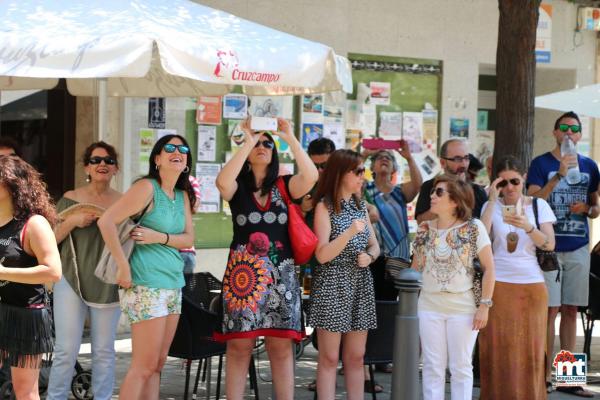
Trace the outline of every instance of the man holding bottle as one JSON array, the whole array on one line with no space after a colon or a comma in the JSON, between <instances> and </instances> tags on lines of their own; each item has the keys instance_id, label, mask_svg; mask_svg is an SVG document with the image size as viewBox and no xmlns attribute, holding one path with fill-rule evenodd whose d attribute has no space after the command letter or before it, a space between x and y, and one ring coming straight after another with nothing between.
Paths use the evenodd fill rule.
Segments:
<instances>
[{"instance_id":1,"label":"man holding bottle","mask_svg":"<svg viewBox=\"0 0 600 400\"><path fill-rule=\"evenodd\" d=\"M582 136L580 118L573 112L567 112L556 120L553 133L556 140L556 145L553 150L537 157L532 161L528 173L527 182L529 195L545 199L550 205L557 218L555 226L556 250L560 264L560 271L544 272L549 294L547 380L550 381L551 363L554 357L555 320L559 310L561 314L560 333L560 349L575 351L577 312L578 306L588 306L590 260L589 249L589 233L588 218L596 218L600 213L598 202L598 188L600 176L596 162L589 158L577 153L573 149ZM566 387L559 390L586 397L587 391L580 387Z\"/></svg>"}]
</instances>

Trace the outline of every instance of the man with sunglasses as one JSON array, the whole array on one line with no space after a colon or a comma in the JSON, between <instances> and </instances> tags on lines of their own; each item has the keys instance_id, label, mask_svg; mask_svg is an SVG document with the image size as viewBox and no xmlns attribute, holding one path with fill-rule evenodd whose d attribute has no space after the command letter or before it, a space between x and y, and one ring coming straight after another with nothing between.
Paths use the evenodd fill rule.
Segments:
<instances>
[{"instance_id":1,"label":"man with sunglasses","mask_svg":"<svg viewBox=\"0 0 600 400\"><path fill-rule=\"evenodd\" d=\"M545 199L551 207L557 218L557 222L554 227L556 240L556 250L562 272L558 280L557 271L545 272L545 279L549 294L548 331L548 361L553 359L554 330L556 315L561 312L560 336L561 349L575 351L577 312L578 306L587 306L588 302L590 259L588 246L589 242L589 233L588 218L596 218L600 213L598 202L598 188L600 176L596 162L580 154L561 156L561 143L568 136L576 144L581 138L581 123L577 114L568 111L555 121L553 134L557 143L553 150L537 157L532 162L527 175L528 194ZM581 175L580 183L570 184L564 179L570 165L578 163ZM572 394L583 396L586 392L580 387L574 387Z\"/></svg>"},{"instance_id":2,"label":"man with sunglasses","mask_svg":"<svg viewBox=\"0 0 600 400\"><path fill-rule=\"evenodd\" d=\"M440 163L444 173L457 176L464 181L469 181L467 173L470 163L470 159L467 142L463 139L459 138L452 138L444 142L440 150ZM418 198L415 211L415 217L418 223L434 219L437 216L430 211L430 195L435 178L434 178L423 183ZM487 201L487 195L482 187L470 181L475 197L475 207L473 211L473 217L479 218L483 204Z\"/></svg>"}]
</instances>

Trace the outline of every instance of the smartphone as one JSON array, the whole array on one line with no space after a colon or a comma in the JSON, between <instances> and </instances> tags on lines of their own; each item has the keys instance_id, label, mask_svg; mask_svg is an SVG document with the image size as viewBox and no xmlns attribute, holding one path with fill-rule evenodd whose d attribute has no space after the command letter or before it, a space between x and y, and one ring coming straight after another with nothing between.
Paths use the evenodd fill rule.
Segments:
<instances>
[{"instance_id":1,"label":"smartphone","mask_svg":"<svg viewBox=\"0 0 600 400\"><path fill-rule=\"evenodd\" d=\"M362 146L366 149L376 150L385 149L400 149L401 144L399 140L391 140L376 138L366 138L362 140Z\"/></svg>"},{"instance_id":2,"label":"smartphone","mask_svg":"<svg viewBox=\"0 0 600 400\"><path fill-rule=\"evenodd\" d=\"M515 206L513 205L502 205L502 216L504 217L509 216L513 216L517 215L517 210Z\"/></svg>"},{"instance_id":3,"label":"smartphone","mask_svg":"<svg viewBox=\"0 0 600 400\"><path fill-rule=\"evenodd\" d=\"M257 132L268 131L277 131L277 118L263 117L255 117L251 117L250 127L253 131Z\"/></svg>"}]
</instances>

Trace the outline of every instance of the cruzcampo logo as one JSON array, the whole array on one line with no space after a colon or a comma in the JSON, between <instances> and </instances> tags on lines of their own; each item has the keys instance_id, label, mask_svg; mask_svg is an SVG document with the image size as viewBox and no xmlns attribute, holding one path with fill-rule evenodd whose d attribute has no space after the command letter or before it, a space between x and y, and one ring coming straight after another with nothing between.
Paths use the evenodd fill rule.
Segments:
<instances>
[{"instance_id":1,"label":"cruzcampo logo","mask_svg":"<svg viewBox=\"0 0 600 400\"><path fill-rule=\"evenodd\" d=\"M587 383L586 375L587 373L587 355L584 353L572 353L566 350L562 350L556 354L553 363L555 369L556 381L556 386L581 386Z\"/></svg>"},{"instance_id":2,"label":"cruzcampo logo","mask_svg":"<svg viewBox=\"0 0 600 400\"><path fill-rule=\"evenodd\" d=\"M276 73L243 70L239 69L239 59L235 51L231 50L216 50L216 57L217 60L213 74L216 78L229 78L234 81L240 81L266 83L268 84L278 82L280 79L281 75Z\"/></svg>"}]
</instances>

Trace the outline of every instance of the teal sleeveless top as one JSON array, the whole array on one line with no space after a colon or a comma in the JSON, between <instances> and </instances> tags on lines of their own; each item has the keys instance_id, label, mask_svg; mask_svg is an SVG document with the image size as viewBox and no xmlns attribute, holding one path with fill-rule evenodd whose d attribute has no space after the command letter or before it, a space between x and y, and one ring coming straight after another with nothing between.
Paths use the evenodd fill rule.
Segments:
<instances>
[{"instance_id":1,"label":"teal sleeveless top","mask_svg":"<svg viewBox=\"0 0 600 400\"><path fill-rule=\"evenodd\" d=\"M183 269L184 263L178 249L162 244L151 244L141 245L136 244L130 258L130 262L133 284L145 286L150 288L171 289L178 289L184 286ZM154 188L152 209L143 216L140 225L160 232L175 235L183 233L185 227L184 192L175 188L175 200L169 198L156 180L150 179Z\"/></svg>"}]
</instances>

